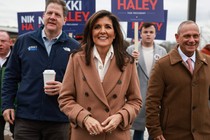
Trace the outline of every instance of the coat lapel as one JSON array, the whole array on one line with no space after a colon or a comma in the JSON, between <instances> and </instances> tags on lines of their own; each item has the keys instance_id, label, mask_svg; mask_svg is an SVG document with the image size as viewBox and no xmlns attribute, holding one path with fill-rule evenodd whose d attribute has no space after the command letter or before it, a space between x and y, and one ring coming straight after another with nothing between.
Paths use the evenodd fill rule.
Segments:
<instances>
[{"instance_id":1,"label":"coat lapel","mask_svg":"<svg viewBox=\"0 0 210 140\"><path fill-rule=\"evenodd\" d=\"M204 64L208 64L205 57L197 50L196 51L196 61L194 71L193 73L197 73L202 66Z\"/></svg>"},{"instance_id":2,"label":"coat lapel","mask_svg":"<svg viewBox=\"0 0 210 140\"><path fill-rule=\"evenodd\" d=\"M186 68L186 65L183 61L180 55L179 55L177 47L175 48L169 53L170 61L171 65L173 65L177 63L182 62L182 63Z\"/></svg>"},{"instance_id":3,"label":"coat lapel","mask_svg":"<svg viewBox=\"0 0 210 140\"><path fill-rule=\"evenodd\" d=\"M197 50L196 51L196 60L194 70L193 75L197 73L202 66L203 64L207 64L206 58ZM186 63L184 62L178 52L178 45L176 48L171 51L170 56L171 63L172 65L177 63L181 61L182 61L182 63L186 68L188 70Z\"/></svg>"},{"instance_id":4,"label":"coat lapel","mask_svg":"<svg viewBox=\"0 0 210 140\"><path fill-rule=\"evenodd\" d=\"M103 88L106 95L107 96L112 90L116 85L116 84L120 84L123 82L120 79L120 78L122 74L122 73L119 69L116 64L116 60L115 55L111 60L110 65L105 75L103 82Z\"/></svg>"},{"instance_id":5,"label":"coat lapel","mask_svg":"<svg viewBox=\"0 0 210 140\"><path fill-rule=\"evenodd\" d=\"M154 63L162 57L162 51L158 46L157 48L156 44L154 44L154 50L153 63L154 66Z\"/></svg>"},{"instance_id":6,"label":"coat lapel","mask_svg":"<svg viewBox=\"0 0 210 140\"><path fill-rule=\"evenodd\" d=\"M85 78L87 83L96 96L106 105L108 106L108 103L106 98L105 93L100 80L97 69L96 68L93 58L92 56L91 58L91 62L90 66L87 66L85 63L85 57L84 55L80 57L82 58L80 60L79 58L79 63L83 72Z\"/></svg>"}]
</instances>

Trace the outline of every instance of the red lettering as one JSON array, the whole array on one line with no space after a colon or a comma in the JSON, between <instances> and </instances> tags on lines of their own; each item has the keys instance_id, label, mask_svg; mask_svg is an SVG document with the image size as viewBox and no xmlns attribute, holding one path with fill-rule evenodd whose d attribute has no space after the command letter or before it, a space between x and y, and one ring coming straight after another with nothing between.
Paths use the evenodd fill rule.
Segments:
<instances>
[{"instance_id":1,"label":"red lettering","mask_svg":"<svg viewBox=\"0 0 210 140\"><path fill-rule=\"evenodd\" d=\"M34 30L33 24L31 23L27 24L26 22L26 24L22 24L21 29L24 30Z\"/></svg>"},{"instance_id":2,"label":"red lettering","mask_svg":"<svg viewBox=\"0 0 210 140\"><path fill-rule=\"evenodd\" d=\"M144 22L139 22L138 29L139 30L140 30ZM134 29L134 26L135 22L132 22L132 29Z\"/></svg>"},{"instance_id":3,"label":"red lettering","mask_svg":"<svg viewBox=\"0 0 210 140\"><path fill-rule=\"evenodd\" d=\"M123 0L122 4L121 1L122 0L118 0L118 5L117 9L119 10L122 8L120 7L124 7L122 9L126 9L126 0Z\"/></svg>"},{"instance_id":4,"label":"red lettering","mask_svg":"<svg viewBox=\"0 0 210 140\"><path fill-rule=\"evenodd\" d=\"M134 10L150 10L149 7L151 4L152 10L155 10L155 8L157 4L157 0L142 0L140 4L139 2L141 1L137 0L118 0L118 4L117 9L120 10L121 8L125 10L131 10L129 9Z\"/></svg>"},{"instance_id":5,"label":"red lettering","mask_svg":"<svg viewBox=\"0 0 210 140\"><path fill-rule=\"evenodd\" d=\"M152 10L156 10L155 9L157 3L157 0L152 1L154 0L150 0L151 6L152 6Z\"/></svg>"},{"instance_id":6,"label":"red lettering","mask_svg":"<svg viewBox=\"0 0 210 140\"><path fill-rule=\"evenodd\" d=\"M163 23L161 21L160 23L156 23L157 30L160 31L163 25Z\"/></svg>"},{"instance_id":7,"label":"red lettering","mask_svg":"<svg viewBox=\"0 0 210 140\"><path fill-rule=\"evenodd\" d=\"M160 23L156 22L151 22L156 25L157 32L158 31L160 31L163 25L163 23L161 21ZM138 29L139 31L141 29L143 24L145 23L143 22L139 22ZM131 27L133 30L134 28L134 22L132 22Z\"/></svg>"},{"instance_id":8,"label":"red lettering","mask_svg":"<svg viewBox=\"0 0 210 140\"><path fill-rule=\"evenodd\" d=\"M135 10L135 8L134 4L132 0L130 0L127 5L127 8L125 9L131 9Z\"/></svg>"},{"instance_id":9,"label":"red lettering","mask_svg":"<svg viewBox=\"0 0 210 140\"><path fill-rule=\"evenodd\" d=\"M149 10L148 3L149 0L142 0L142 9L147 10Z\"/></svg>"},{"instance_id":10,"label":"red lettering","mask_svg":"<svg viewBox=\"0 0 210 140\"><path fill-rule=\"evenodd\" d=\"M140 22L138 28L139 26L138 30L140 30L141 29L143 24L144 24L144 22Z\"/></svg>"},{"instance_id":11,"label":"red lettering","mask_svg":"<svg viewBox=\"0 0 210 140\"><path fill-rule=\"evenodd\" d=\"M67 17L67 21L72 22L76 22L87 21L90 14L90 12L85 12L78 11L74 12L69 12Z\"/></svg>"},{"instance_id":12,"label":"red lettering","mask_svg":"<svg viewBox=\"0 0 210 140\"><path fill-rule=\"evenodd\" d=\"M84 11L82 14L84 18L85 21L87 21L90 14L90 12L85 13Z\"/></svg>"}]
</instances>

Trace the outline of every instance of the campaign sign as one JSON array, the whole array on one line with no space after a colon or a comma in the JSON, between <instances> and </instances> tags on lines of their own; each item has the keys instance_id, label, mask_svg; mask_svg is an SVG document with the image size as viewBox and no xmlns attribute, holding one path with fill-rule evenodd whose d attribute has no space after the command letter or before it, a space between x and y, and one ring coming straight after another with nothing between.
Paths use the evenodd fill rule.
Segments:
<instances>
[{"instance_id":1,"label":"campaign sign","mask_svg":"<svg viewBox=\"0 0 210 140\"><path fill-rule=\"evenodd\" d=\"M63 31L69 35L71 37L75 38L75 36L79 34L83 34L83 30L85 25L85 23L79 23L81 24L75 23L77 24L72 23L70 24L69 22L67 25L66 23L63 27Z\"/></svg>"},{"instance_id":2,"label":"campaign sign","mask_svg":"<svg viewBox=\"0 0 210 140\"><path fill-rule=\"evenodd\" d=\"M19 12L21 13L17 13L18 17L18 33L19 35L25 33L29 31L32 31L38 28L43 24L43 20L42 15L43 17L43 12Z\"/></svg>"},{"instance_id":3,"label":"campaign sign","mask_svg":"<svg viewBox=\"0 0 210 140\"><path fill-rule=\"evenodd\" d=\"M21 12L23 13L18 13L18 34L20 35L26 33L26 32L35 30L39 28L39 27L43 25L43 12ZM66 23L63 27L63 31L70 35L72 37L73 37L78 34L81 34L83 31L85 24L85 23L73 23L66 22Z\"/></svg>"},{"instance_id":4,"label":"campaign sign","mask_svg":"<svg viewBox=\"0 0 210 140\"><path fill-rule=\"evenodd\" d=\"M141 21L150 22L163 22L164 20L164 19L163 0L113 0L111 1L112 5L112 8L111 6L112 12L113 14L117 15L120 21L137 22L143 22Z\"/></svg>"},{"instance_id":5,"label":"campaign sign","mask_svg":"<svg viewBox=\"0 0 210 140\"><path fill-rule=\"evenodd\" d=\"M66 23L85 23L92 14L95 13L95 0L66 0L66 5L68 9L68 14Z\"/></svg>"},{"instance_id":6,"label":"campaign sign","mask_svg":"<svg viewBox=\"0 0 210 140\"><path fill-rule=\"evenodd\" d=\"M164 10L164 21L166 22L153 22L156 26L156 39L161 40L165 40L166 38L167 21L167 15L168 11L166 10ZM134 38L134 22L128 22L127 27L127 37L130 38ZM140 35L141 30L140 30L144 22L142 21L143 22L139 22L138 27L139 31L138 29L139 38L141 38Z\"/></svg>"},{"instance_id":7,"label":"campaign sign","mask_svg":"<svg viewBox=\"0 0 210 140\"><path fill-rule=\"evenodd\" d=\"M94 13L95 13L95 0L66 0L66 6L68 10L68 13L65 25L63 27L63 31L70 35L72 37L73 37L78 34L81 34L83 31L84 26L89 17ZM22 12L18 13L18 30L19 35L24 33L38 29L42 24L43 26L43 11L41 12Z\"/></svg>"}]
</instances>

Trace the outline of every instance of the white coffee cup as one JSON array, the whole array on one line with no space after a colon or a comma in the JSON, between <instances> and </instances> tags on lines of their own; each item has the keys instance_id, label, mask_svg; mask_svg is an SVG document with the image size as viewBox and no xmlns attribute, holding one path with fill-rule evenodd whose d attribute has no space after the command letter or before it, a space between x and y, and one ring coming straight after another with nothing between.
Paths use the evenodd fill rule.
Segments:
<instances>
[{"instance_id":1,"label":"white coffee cup","mask_svg":"<svg viewBox=\"0 0 210 140\"><path fill-rule=\"evenodd\" d=\"M46 86L46 83L50 81L55 81L55 77L56 73L54 70L50 70L48 69L43 72L44 86Z\"/></svg>"}]
</instances>

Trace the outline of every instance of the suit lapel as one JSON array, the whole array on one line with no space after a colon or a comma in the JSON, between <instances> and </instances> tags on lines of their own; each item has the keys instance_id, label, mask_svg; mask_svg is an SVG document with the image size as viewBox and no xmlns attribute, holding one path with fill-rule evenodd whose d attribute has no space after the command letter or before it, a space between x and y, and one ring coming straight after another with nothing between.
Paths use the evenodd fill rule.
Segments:
<instances>
[{"instance_id":1,"label":"suit lapel","mask_svg":"<svg viewBox=\"0 0 210 140\"><path fill-rule=\"evenodd\" d=\"M89 66L85 65L85 56L82 56L80 60L79 58L79 63L83 72L85 78L87 83L94 93L104 104L108 106L108 103L106 98L105 93L100 80L97 69L96 68L93 58L92 56L91 59L91 65Z\"/></svg>"}]
</instances>

